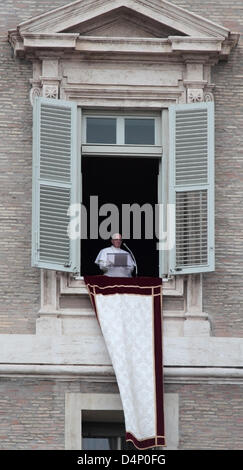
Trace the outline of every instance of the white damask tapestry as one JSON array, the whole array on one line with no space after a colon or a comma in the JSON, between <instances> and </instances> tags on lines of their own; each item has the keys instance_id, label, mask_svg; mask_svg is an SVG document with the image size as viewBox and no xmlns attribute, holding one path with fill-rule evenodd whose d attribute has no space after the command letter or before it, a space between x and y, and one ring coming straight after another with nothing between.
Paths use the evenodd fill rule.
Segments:
<instances>
[{"instance_id":1,"label":"white damask tapestry","mask_svg":"<svg viewBox=\"0 0 243 470\"><path fill-rule=\"evenodd\" d=\"M122 278L103 276L85 276L85 280L95 312L103 334L116 376L124 411L126 432L126 440L131 441L139 449L145 449L165 445L163 393L163 368L162 345L162 279L150 277Z\"/></svg>"}]
</instances>

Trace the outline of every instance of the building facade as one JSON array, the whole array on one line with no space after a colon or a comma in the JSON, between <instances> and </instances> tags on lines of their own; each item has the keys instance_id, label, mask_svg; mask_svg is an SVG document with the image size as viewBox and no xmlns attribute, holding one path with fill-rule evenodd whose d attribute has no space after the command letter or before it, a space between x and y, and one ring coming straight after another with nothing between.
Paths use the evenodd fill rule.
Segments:
<instances>
[{"instance_id":1,"label":"building facade","mask_svg":"<svg viewBox=\"0 0 243 470\"><path fill-rule=\"evenodd\" d=\"M92 421L115 430L113 436L120 437L122 422L122 406L112 365L82 277L85 273L87 256L92 247L77 239L69 246L64 240L58 252L54 238L55 256L50 256L50 245L38 244L39 239L51 241L42 230L43 202L50 187L59 180L58 191L70 191L70 202L77 203L93 194L89 188L94 177L89 171L89 163L106 165L105 158L122 160L126 166L136 159L141 173L147 175L145 161L156 161L157 171L154 201L166 205L183 196L183 204L197 209L196 230L199 234L194 261L180 262L183 235L176 233L176 250L157 250L158 270L152 272L163 277L163 296L165 411L167 449L242 449L243 405L242 396L243 378L242 371L243 347L241 240L242 236L242 131L242 42L243 13L240 1L211 3L185 0L143 2L131 0L99 2L75 1L68 4L60 0L41 4L35 0L6 2L1 7L1 72L0 77L1 95L1 232L0 385L1 429L0 449L79 449L84 447L84 437L96 435ZM48 158L39 172L42 150L46 143L44 114L47 107L58 123L59 105L71 112L70 179L67 175L67 164L48 167ZM207 113L207 127L199 121L200 139L206 132L207 146L205 159L195 160L188 171L176 161L177 141L179 112ZM126 142L126 122L130 120L153 120L156 136L152 142ZM88 139L88 127L92 119L110 119L116 122L115 142L97 142ZM186 251L190 257L195 248L189 236ZM179 171L176 183L172 181L173 163ZM154 192L155 179L148 182L149 194ZM178 208L177 227L182 218ZM43 214L50 223L51 212ZM206 229L202 221L206 210ZM60 258L67 249L67 258ZM190 206L191 194L195 196Z\"/></svg>"}]
</instances>

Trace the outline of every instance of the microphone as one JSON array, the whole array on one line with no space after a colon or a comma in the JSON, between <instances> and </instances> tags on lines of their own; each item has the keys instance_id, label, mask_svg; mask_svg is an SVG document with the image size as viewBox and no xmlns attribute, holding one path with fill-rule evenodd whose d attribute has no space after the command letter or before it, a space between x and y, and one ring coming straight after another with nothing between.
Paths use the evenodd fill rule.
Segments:
<instances>
[{"instance_id":1,"label":"microphone","mask_svg":"<svg viewBox=\"0 0 243 470\"><path fill-rule=\"evenodd\" d=\"M133 254L133 253L130 249L126 244L127 243L123 242L123 245L127 248L130 253L135 264L135 272L137 277L138 272L136 260L134 255Z\"/></svg>"}]
</instances>

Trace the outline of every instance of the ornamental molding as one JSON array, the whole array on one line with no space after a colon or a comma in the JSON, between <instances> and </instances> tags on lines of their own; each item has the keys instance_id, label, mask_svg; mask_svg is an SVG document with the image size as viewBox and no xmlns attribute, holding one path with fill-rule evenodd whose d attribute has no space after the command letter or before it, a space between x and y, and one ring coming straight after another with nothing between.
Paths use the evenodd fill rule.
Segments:
<instances>
[{"instance_id":1,"label":"ornamental molding","mask_svg":"<svg viewBox=\"0 0 243 470\"><path fill-rule=\"evenodd\" d=\"M195 89L188 88L187 93L187 102L190 103L199 103L204 101L204 98L203 89L199 89L195 88Z\"/></svg>"},{"instance_id":2,"label":"ornamental molding","mask_svg":"<svg viewBox=\"0 0 243 470\"><path fill-rule=\"evenodd\" d=\"M42 96L42 91L41 87L37 86L32 86L32 88L31 88L29 96L31 105L33 106L34 100L37 96L38 97Z\"/></svg>"},{"instance_id":3,"label":"ornamental molding","mask_svg":"<svg viewBox=\"0 0 243 470\"><path fill-rule=\"evenodd\" d=\"M214 101L214 96L212 91L210 90L203 90L203 88L188 88L187 91L187 103L195 103L206 102L210 102Z\"/></svg>"},{"instance_id":4,"label":"ornamental molding","mask_svg":"<svg viewBox=\"0 0 243 470\"><path fill-rule=\"evenodd\" d=\"M68 273L63 273L59 272L57 275L60 281L60 289L59 293L62 295L69 294L67 295L79 294L88 295L88 291L84 282L83 277L75 278L72 274ZM169 282L164 282L163 287L163 295L166 296L180 297L184 295L184 280L183 276L178 276L172 278L167 281ZM44 279L47 274L46 270L42 270L42 276L43 288L44 286ZM49 283L47 288L49 288L50 284L50 279Z\"/></svg>"},{"instance_id":5,"label":"ornamental molding","mask_svg":"<svg viewBox=\"0 0 243 470\"><path fill-rule=\"evenodd\" d=\"M65 51L76 51L82 53L89 53L118 54L122 53L133 54L148 54L172 56L181 52L182 54L189 53L195 54L196 53L206 54L207 58L212 56L216 64L218 60L227 58L231 50L231 47L224 47L223 39L213 38L188 38L183 36L163 38L115 38L83 36L76 34L64 34L57 33L53 34L41 33L23 33L19 40L15 42L15 32L9 32L9 40L14 50L14 54L19 57L30 56L36 57L40 53L39 48L43 54L43 50L60 52L60 56Z\"/></svg>"},{"instance_id":6,"label":"ornamental molding","mask_svg":"<svg viewBox=\"0 0 243 470\"><path fill-rule=\"evenodd\" d=\"M205 54L209 57L213 57L216 64L218 60L226 59L231 51L231 47L223 43L223 39L207 38L187 38L183 36L163 38L118 38L114 37L110 38L104 37L83 37L77 34L52 34L30 33L32 34L23 33L21 37L18 41L14 41L15 32L9 32L9 40L14 50L15 56L23 57L26 56L33 56L33 51L35 51L34 57L38 56L39 52L38 49L50 51L57 51L62 55L64 51L76 51L82 53L93 53L114 54L119 53L135 54L174 55L181 51L182 54L189 53L198 53Z\"/></svg>"},{"instance_id":7,"label":"ornamental molding","mask_svg":"<svg viewBox=\"0 0 243 470\"><path fill-rule=\"evenodd\" d=\"M58 89L58 85L43 84L43 97L48 98L54 99L58 99L59 90Z\"/></svg>"},{"instance_id":8,"label":"ornamental molding","mask_svg":"<svg viewBox=\"0 0 243 470\"><path fill-rule=\"evenodd\" d=\"M34 101L35 97L39 97L42 96L45 98L58 99L59 97L59 85L60 79L55 78L51 79L50 77L46 78L40 76L40 79L37 81L33 80L30 80L32 87L29 94L30 100L31 105L33 106Z\"/></svg>"},{"instance_id":9,"label":"ornamental molding","mask_svg":"<svg viewBox=\"0 0 243 470\"><path fill-rule=\"evenodd\" d=\"M204 101L207 102L213 102L214 100L214 96L212 92L210 91L205 91L204 94Z\"/></svg>"},{"instance_id":10,"label":"ornamental molding","mask_svg":"<svg viewBox=\"0 0 243 470\"><path fill-rule=\"evenodd\" d=\"M82 381L91 382L112 383L116 383L116 379L113 367L108 365L92 365L88 366L84 365L40 364L15 364L10 363L6 364L0 364L0 377L21 377L50 378L63 381L63 379L81 382L79 381L82 376ZM209 384L222 385L243 384L243 372L241 368L227 367L167 367L164 368L164 377L165 383L186 384Z\"/></svg>"},{"instance_id":11,"label":"ornamental molding","mask_svg":"<svg viewBox=\"0 0 243 470\"><path fill-rule=\"evenodd\" d=\"M15 30L9 30L9 40L14 50L15 55L25 56L33 52L38 55L40 49L49 49L57 51L69 50L74 51L107 53L111 54L115 52L167 54L190 53L206 53L210 55L214 54L218 59L227 57L232 49L237 43L239 39L239 33L231 33L229 29L205 19L164 0L109 0L103 1L91 0L79 0L30 19L19 24ZM134 17L138 28L138 37L132 38L124 33L123 37L115 37L116 28L110 26L116 23L120 16L126 19ZM143 25L149 23L149 30ZM158 30L163 31L160 38Z\"/></svg>"},{"instance_id":12,"label":"ornamental molding","mask_svg":"<svg viewBox=\"0 0 243 470\"><path fill-rule=\"evenodd\" d=\"M169 2L164 0L103 0L102 2L98 0L78 0L70 4L65 5L21 23L18 28L20 32L24 31L39 32L62 32L78 24L86 22L103 15L113 12L117 18L117 10L128 10L138 13L149 18L178 32L191 36L199 37L216 36L226 38L230 32L227 28L207 20L200 16L192 13Z\"/></svg>"},{"instance_id":13,"label":"ornamental molding","mask_svg":"<svg viewBox=\"0 0 243 470\"><path fill-rule=\"evenodd\" d=\"M104 95L104 88L94 84L93 86L85 84L74 85L63 83L60 92L60 98L70 101L75 101L80 107L91 106L99 106L108 108L116 106L123 106L126 102L126 106L140 108L151 108L161 110L162 107L167 107L171 104L173 104L185 102L184 97L185 93L183 87L169 87L167 86L158 88L154 86L146 87L139 86L133 87L128 85L126 86L118 86L114 87L110 85L106 85L106 92Z\"/></svg>"}]
</instances>

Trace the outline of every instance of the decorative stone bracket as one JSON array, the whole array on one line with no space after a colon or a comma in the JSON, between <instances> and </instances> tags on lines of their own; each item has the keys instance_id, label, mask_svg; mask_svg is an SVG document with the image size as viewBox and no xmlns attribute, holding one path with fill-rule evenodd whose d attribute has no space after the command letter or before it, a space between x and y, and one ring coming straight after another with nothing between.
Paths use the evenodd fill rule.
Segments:
<instances>
[{"instance_id":1,"label":"decorative stone bracket","mask_svg":"<svg viewBox=\"0 0 243 470\"><path fill-rule=\"evenodd\" d=\"M206 91L202 88L187 88L187 102L190 103L194 103L214 101L214 97L212 92L207 90Z\"/></svg>"},{"instance_id":2,"label":"decorative stone bracket","mask_svg":"<svg viewBox=\"0 0 243 470\"><path fill-rule=\"evenodd\" d=\"M211 83L211 65L214 63L209 58L203 57L199 54L198 56L186 55L184 57L186 68L185 77L183 83L186 89L186 95L187 103L197 103L207 101L213 101L214 99L213 94L214 84Z\"/></svg>"},{"instance_id":3,"label":"decorative stone bracket","mask_svg":"<svg viewBox=\"0 0 243 470\"><path fill-rule=\"evenodd\" d=\"M59 61L55 59L51 58L40 58L39 62L38 60L33 61L33 79L30 80L32 87L30 91L30 101L32 106L35 97L42 96L45 98L59 99L60 95L60 85L61 79L58 74L59 65Z\"/></svg>"}]
</instances>

